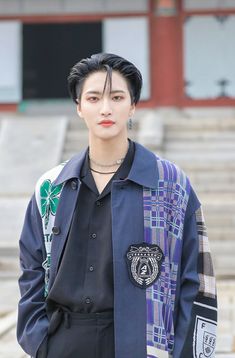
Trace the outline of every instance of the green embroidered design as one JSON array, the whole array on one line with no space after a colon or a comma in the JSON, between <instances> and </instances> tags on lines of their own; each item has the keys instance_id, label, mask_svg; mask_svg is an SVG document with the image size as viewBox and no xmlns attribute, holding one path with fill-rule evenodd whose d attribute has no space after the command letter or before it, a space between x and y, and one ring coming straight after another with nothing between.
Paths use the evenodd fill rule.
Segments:
<instances>
[{"instance_id":1,"label":"green embroidered design","mask_svg":"<svg viewBox=\"0 0 235 358\"><path fill-rule=\"evenodd\" d=\"M42 221L42 225L46 255L45 259L42 264L45 273L44 280L45 284L44 288L44 292L45 298L48 294L49 282L50 278L51 256L51 252L53 236L52 229L53 228L60 197L64 186L65 182L59 185L53 185L52 183L57 179L63 168L66 162L64 162L44 174L38 181L35 190L35 194L38 207L41 217Z\"/></svg>"},{"instance_id":2,"label":"green embroidered design","mask_svg":"<svg viewBox=\"0 0 235 358\"><path fill-rule=\"evenodd\" d=\"M43 219L45 216L45 229L47 229L50 214L54 215L55 216L59 200L60 193L62 189L62 184L55 186L52 185L51 181L48 179L42 183L40 190L41 200L41 214Z\"/></svg>"}]
</instances>

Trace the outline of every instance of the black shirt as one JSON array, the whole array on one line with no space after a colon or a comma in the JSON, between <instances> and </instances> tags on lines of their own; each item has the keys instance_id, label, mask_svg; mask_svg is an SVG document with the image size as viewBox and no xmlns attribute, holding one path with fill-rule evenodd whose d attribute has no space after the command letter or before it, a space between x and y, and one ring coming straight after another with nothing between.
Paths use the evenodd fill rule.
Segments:
<instances>
[{"instance_id":1,"label":"black shirt","mask_svg":"<svg viewBox=\"0 0 235 358\"><path fill-rule=\"evenodd\" d=\"M110 180L100 195L89 167L88 150L80 174L81 185L75 210L67 242L56 279L49 293L48 299L64 306L68 307L75 312L82 312L86 313L101 312L113 309L113 265L112 242L111 192L111 188L113 180L123 180L128 176L134 157L135 148L133 142L129 140L129 148L125 158L122 164Z\"/></svg>"}]
</instances>

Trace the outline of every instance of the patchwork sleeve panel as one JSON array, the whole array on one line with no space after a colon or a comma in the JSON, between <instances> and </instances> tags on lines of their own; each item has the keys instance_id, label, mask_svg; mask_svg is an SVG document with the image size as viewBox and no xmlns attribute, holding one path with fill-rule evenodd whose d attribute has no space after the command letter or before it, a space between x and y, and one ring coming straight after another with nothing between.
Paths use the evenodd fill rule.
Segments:
<instances>
[{"instance_id":1,"label":"patchwork sleeve panel","mask_svg":"<svg viewBox=\"0 0 235 358\"><path fill-rule=\"evenodd\" d=\"M217 304L216 285L208 238L203 214L201 206L196 212L196 218L198 238L199 242L198 265L198 272L200 284L199 287L199 291L194 302L191 314L191 319L188 332L180 358L188 357L187 358L215 358L216 340L217 316Z\"/></svg>"},{"instance_id":2,"label":"patchwork sleeve panel","mask_svg":"<svg viewBox=\"0 0 235 358\"><path fill-rule=\"evenodd\" d=\"M197 231L198 229L199 248L198 271L200 282L199 292L204 296L214 299L216 298L216 286L214 273L211 255L207 233L206 227L203 215L202 209L201 207L196 211Z\"/></svg>"}]
</instances>

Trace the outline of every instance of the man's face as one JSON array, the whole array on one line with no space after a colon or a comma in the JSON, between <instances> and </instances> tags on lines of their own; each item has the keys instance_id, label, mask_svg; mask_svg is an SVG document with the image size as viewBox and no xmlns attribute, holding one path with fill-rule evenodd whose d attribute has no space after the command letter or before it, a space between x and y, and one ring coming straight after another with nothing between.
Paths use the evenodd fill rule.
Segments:
<instances>
[{"instance_id":1,"label":"man's face","mask_svg":"<svg viewBox=\"0 0 235 358\"><path fill-rule=\"evenodd\" d=\"M131 99L127 83L123 76L119 72L115 71L112 72L112 87L110 90L110 85L108 81L104 92L104 86L107 74L106 72L100 71L93 73L85 80L82 91L80 100L77 109L79 116L84 119L89 130L89 134L90 138L110 139L119 136L123 136L127 137L127 120L134 115L135 105L131 104Z\"/></svg>"}]
</instances>

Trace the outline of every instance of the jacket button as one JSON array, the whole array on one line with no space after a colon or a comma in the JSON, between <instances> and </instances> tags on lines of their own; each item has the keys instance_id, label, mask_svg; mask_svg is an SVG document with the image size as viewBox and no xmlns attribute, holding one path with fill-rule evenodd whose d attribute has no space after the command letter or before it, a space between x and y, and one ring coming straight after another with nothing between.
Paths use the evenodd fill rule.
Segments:
<instances>
[{"instance_id":1,"label":"jacket button","mask_svg":"<svg viewBox=\"0 0 235 358\"><path fill-rule=\"evenodd\" d=\"M52 228L52 233L55 235L59 235L61 231L59 227L55 226L53 227Z\"/></svg>"},{"instance_id":2,"label":"jacket button","mask_svg":"<svg viewBox=\"0 0 235 358\"><path fill-rule=\"evenodd\" d=\"M76 181L74 179L71 183L71 189L73 190L77 190L77 188L78 186Z\"/></svg>"},{"instance_id":3,"label":"jacket button","mask_svg":"<svg viewBox=\"0 0 235 358\"><path fill-rule=\"evenodd\" d=\"M85 300L86 305L87 304L90 304L92 302L90 298L88 296Z\"/></svg>"}]
</instances>

